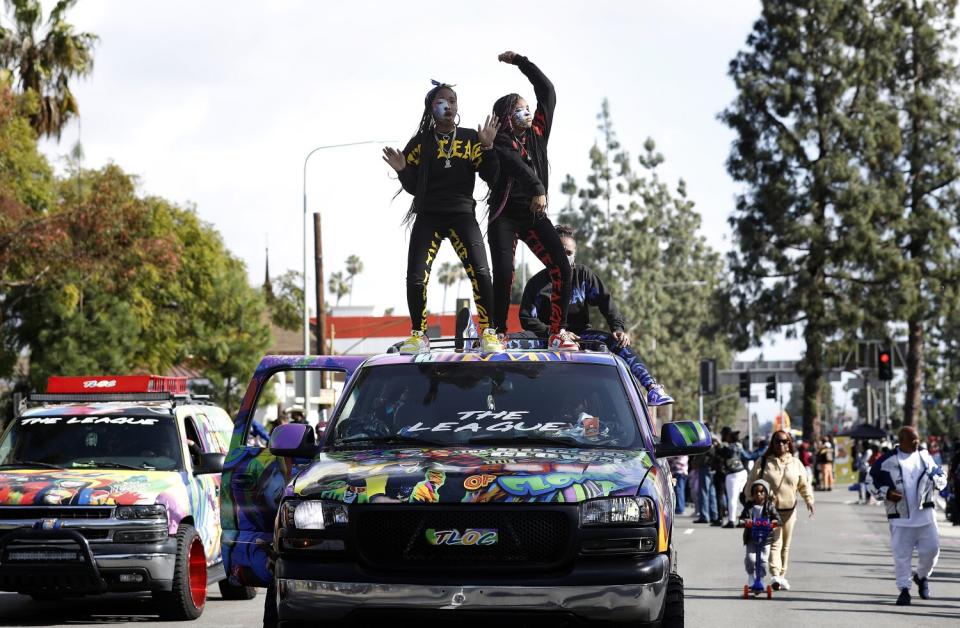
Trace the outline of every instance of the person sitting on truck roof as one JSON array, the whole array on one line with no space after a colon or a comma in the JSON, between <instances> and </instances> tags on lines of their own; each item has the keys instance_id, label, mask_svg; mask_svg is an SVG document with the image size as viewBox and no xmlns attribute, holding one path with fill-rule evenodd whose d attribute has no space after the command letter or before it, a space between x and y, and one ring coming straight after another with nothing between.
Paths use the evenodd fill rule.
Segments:
<instances>
[{"instance_id":1,"label":"person sitting on truck roof","mask_svg":"<svg viewBox=\"0 0 960 628\"><path fill-rule=\"evenodd\" d=\"M556 229L573 271L573 286L567 318L567 329L585 340L599 341L607 345L626 361L631 371L647 392L647 402L651 407L672 404L674 400L655 379L641 359L630 348L630 338L622 316L600 278L588 267L574 263L577 247L572 227L560 224ZM529 279L524 289L519 315L523 330L544 338L549 331L551 283L548 273L545 269ZM598 307L613 333L607 333L590 328L589 305Z\"/></svg>"}]
</instances>

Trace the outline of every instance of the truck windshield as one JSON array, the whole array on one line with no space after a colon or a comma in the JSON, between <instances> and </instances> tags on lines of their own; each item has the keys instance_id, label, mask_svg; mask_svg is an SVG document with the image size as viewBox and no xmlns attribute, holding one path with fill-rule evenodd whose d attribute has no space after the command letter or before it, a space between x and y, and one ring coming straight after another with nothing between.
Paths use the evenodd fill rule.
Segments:
<instances>
[{"instance_id":1,"label":"truck windshield","mask_svg":"<svg viewBox=\"0 0 960 628\"><path fill-rule=\"evenodd\" d=\"M0 467L122 468L168 470L181 469L181 449L174 420L168 417L161 418L146 416L112 416L53 416L21 417L7 433L0 447Z\"/></svg>"},{"instance_id":2,"label":"truck windshield","mask_svg":"<svg viewBox=\"0 0 960 628\"><path fill-rule=\"evenodd\" d=\"M422 442L424 446L476 445L541 445L574 447L633 448L641 446L642 442L637 420L616 367L611 365L545 362L441 362L437 363L371 366L360 371L347 399L334 420L329 442L333 448L376 447L393 444L410 446Z\"/></svg>"}]
</instances>

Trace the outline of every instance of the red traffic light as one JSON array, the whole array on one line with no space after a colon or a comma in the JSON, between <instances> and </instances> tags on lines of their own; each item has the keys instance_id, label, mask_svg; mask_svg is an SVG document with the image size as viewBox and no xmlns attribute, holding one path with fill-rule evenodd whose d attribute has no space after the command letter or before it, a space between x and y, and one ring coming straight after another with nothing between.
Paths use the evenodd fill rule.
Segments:
<instances>
[{"instance_id":1,"label":"red traffic light","mask_svg":"<svg viewBox=\"0 0 960 628\"><path fill-rule=\"evenodd\" d=\"M881 364L888 364L890 361L891 357L889 352L880 352L879 355L879 360Z\"/></svg>"}]
</instances>

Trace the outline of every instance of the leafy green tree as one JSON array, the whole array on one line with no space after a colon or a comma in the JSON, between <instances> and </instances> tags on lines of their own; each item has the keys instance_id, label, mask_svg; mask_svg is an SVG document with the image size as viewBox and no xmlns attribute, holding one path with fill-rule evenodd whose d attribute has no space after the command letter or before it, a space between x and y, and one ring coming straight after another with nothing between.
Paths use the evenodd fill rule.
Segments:
<instances>
[{"instance_id":1,"label":"leafy green tree","mask_svg":"<svg viewBox=\"0 0 960 628\"><path fill-rule=\"evenodd\" d=\"M738 94L720 118L737 134L728 161L729 174L744 186L731 219L737 249L731 254L733 318L740 336L758 342L764 334L781 330L804 339L805 351L797 370L804 382L803 406L804 436L809 439L819 436L827 344L837 337L854 336L884 286L895 277L898 253L890 233L898 212L895 205L870 173L870 166L897 145L896 116L879 97L881 78L892 70L892 60L863 0L765 0L746 47L729 64Z\"/></svg>"},{"instance_id":2,"label":"leafy green tree","mask_svg":"<svg viewBox=\"0 0 960 628\"><path fill-rule=\"evenodd\" d=\"M30 115L30 124L39 135L59 137L68 120L79 113L77 102L70 88L71 80L88 75L93 68L93 47L99 38L89 33L77 33L65 19L67 11L76 4L76 0L60 0L53 6L44 24L42 7L39 0L4 0L9 14L7 22L0 22L0 68L7 68L16 74L18 86L24 93L32 95L37 100L37 107Z\"/></svg>"},{"instance_id":3,"label":"leafy green tree","mask_svg":"<svg viewBox=\"0 0 960 628\"><path fill-rule=\"evenodd\" d=\"M905 320L907 324L906 389L904 408L904 424L915 425L920 413L928 329L947 305L944 300L945 286L960 284L960 247L956 235L960 222L958 215L960 170L957 161L960 145L960 70L956 58L956 0L881 0L875 7L876 23L882 28L884 47L890 50L894 60L893 71L885 75L883 98L895 108L899 127L899 150L883 154L883 159L873 164L880 182L898 202L900 216L895 228L897 249L903 253L896 271L898 289L887 294L888 315L891 320Z\"/></svg>"},{"instance_id":4,"label":"leafy green tree","mask_svg":"<svg viewBox=\"0 0 960 628\"><path fill-rule=\"evenodd\" d=\"M290 270L271 281L271 292L273 296L268 301L268 307L270 311L272 322L278 327L289 330L299 330L302 322L302 306L303 302L302 273Z\"/></svg>"},{"instance_id":5,"label":"leafy green tree","mask_svg":"<svg viewBox=\"0 0 960 628\"><path fill-rule=\"evenodd\" d=\"M328 283L327 287L329 292L336 298L336 305L339 305L341 298L350 292L350 287L348 283L345 279L342 270L331 273L328 279Z\"/></svg>"},{"instance_id":6,"label":"leafy green tree","mask_svg":"<svg viewBox=\"0 0 960 628\"><path fill-rule=\"evenodd\" d=\"M349 296L348 303L352 305L352 295L355 276L359 274L363 271L363 264L358 255L350 255L345 262L346 280L349 285Z\"/></svg>"},{"instance_id":7,"label":"leafy green tree","mask_svg":"<svg viewBox=\"0 0 960 628\"><path fill-rule=\"evenodd\" d=\"M709 247L699 232L701 221L681 179L674 190L659 177L658 169L664 159L649 138L635 162L616 140L608 103L603 104L600 114L601 141L590 149L591 166L584 188L579 188L574 177L568 175L562 187L569 200L558 220L574 227L578 243L578 263L587 265L600 275L623 312L637 352L677 400L674 417L696 417L699 361L703 356L717 358L720 364L730 363L732 355L723 335L708 328L713 316L711 295L723 287L723 264L719 255ZM721 425L732 421L738 405L735 396L723 398L730 390L722 390L716 399L706 399L707 415Z\"/></svg>"}]
</instances>

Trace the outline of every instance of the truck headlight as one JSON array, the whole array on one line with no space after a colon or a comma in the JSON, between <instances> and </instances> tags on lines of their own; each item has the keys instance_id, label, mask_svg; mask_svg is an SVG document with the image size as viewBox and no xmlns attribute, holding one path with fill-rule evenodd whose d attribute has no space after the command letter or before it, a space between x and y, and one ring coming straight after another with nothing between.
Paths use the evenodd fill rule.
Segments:
<instances>
[{"instance_id":1,"label":"truck headlight","mask_svg":"<svg viewBox=\"0 0 960 628\"><path fill-rule=\"evenodd\" d=\"M166 520L167 516L166 507L161 504L155 504L151 505L118 506L115 511L115 517L118 519L161 519Z\"/></svg>"},{"instance_id":2,"label":"truck headlight","mask_svg":"<svg viewBox=\"0 0 960 628\"><path fill-rule=\"evenodd\" d=\"M616 497L590 500L581 504L581 526L626 525L648 525L655 522L656 510L653 500L647 497Z\"/></svg>"},{"instance_id":3,"label":"truck headlight","mask_svg":"<svg viewBox=\"0 0 960 628\"><path fill-rule=\"evenodd\" d=\"M319 500L287 500L281 506L280 519L283 527L305 530L322 530L331 526L348 524L347 507L343 503Z\"/></svg>"}]
</instances>

